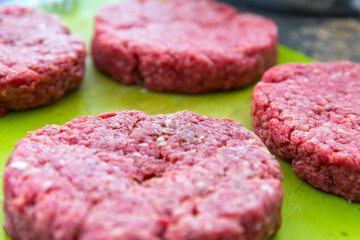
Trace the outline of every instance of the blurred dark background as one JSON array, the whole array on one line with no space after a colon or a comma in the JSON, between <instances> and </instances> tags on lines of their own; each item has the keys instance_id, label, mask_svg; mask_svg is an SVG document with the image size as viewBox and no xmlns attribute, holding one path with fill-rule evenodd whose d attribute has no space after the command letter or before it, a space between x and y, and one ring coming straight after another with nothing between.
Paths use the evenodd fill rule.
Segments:
<instances>
[{"instance_id":1,"label":"blurred dark background","mask_svg":"<svg viewBox=\"0 0 360 240\"><path fill-rule=\"evenodd\" d=\"M356 62L360 62L360 0L217 0L228 3L236 7L242 12L253 12L267 17L275 21L279 28L279 40L281 44L303 53L321 61L350 60Z\"/></svg>"}]
</instances>

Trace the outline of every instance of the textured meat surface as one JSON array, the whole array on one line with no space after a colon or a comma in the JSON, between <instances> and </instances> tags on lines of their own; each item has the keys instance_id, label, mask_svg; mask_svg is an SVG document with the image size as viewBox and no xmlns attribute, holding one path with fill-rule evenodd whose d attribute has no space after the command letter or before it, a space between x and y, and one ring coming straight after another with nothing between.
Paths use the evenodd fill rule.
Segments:
<instances>
[{"instance_id":1,"label":"textured meat surface","mask_svg":"<svg viewBox=\"0 0 360 240\"><path fill-rule=\"evenodd\" d=\"M84 71L85 48L81 40L77 37L70 35L69 30L66 28L58 17L46 14L34 9L28 9L20 7L6 6L0 6L0 106L0 115L5 113L6 110L22 110L51 103L57 100L66 93L73 90L80 84Z\"/></svg>"},{"instance_id":2,"label":"textured meat surface","mask_svg":"<svg viewBox=\"0 0 360 240\"><path fill-rule=\"evenodd\" d=\"M240 239L257 240L266 239L280 228L281 220L280 214L282 202L281 171L278 163L258 137L240 124L228 119L216 119L185 111L172 114L151 116L139 111L122 111L101 114L96 117L86 116L75 119L62 126L53 125L37 130L18 142L8 161L4 175L4 194L5 230L10 237L21 240L59 240L166 239L170 240L193 239Z\"/></svg>"},{"instance_id":3,"label":"textured meat surface","mask_svg":"<svg viewBox=\"0 0 360 240\"><path fill-rule=\"evenodd\" d=\"M266 72L262 80L254 89L252 100L252 113L254 130L271 150L285 160L291 160L294 171L302 178L306 180L311 184L326 191L341 195L352 200L360 201L360 68L360 64L348 62L335 62L331 63L297 64L287 64L273 68Z\"/></svg>"},{"instance_id":4,"label":"textured meat surface","mask_svg":"<svg viewBox=\"0 0 360 240\"><path fill-rule=\"evenodd\" d=\"M124 84L140 84L153 91L167 91L187 93L197 93L242 87L259 78L264 71L276 63L277 55L277 28L271 20L250 14L240 14L232 7L211 1L201 0L143 1L139 0L119 3L106 6L100 10L96 17L95 24L95 33L92 44L92 55L98 68Z\"/></svg>"}]
</instances>

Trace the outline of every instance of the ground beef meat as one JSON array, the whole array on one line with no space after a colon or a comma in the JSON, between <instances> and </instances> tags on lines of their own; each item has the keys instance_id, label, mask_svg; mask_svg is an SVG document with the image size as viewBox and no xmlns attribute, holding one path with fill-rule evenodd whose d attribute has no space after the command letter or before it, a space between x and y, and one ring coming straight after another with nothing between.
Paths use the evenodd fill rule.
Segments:
<instances>
[{"instance_id":1,"label":"ground beef meat","mask_svg":"<svg viewBox=\"0 0 360 240\"><path fill-rule=\"evenodd\" d=\"M351 200L360 201L360 68L360 64L348 62L335 62L331 63L295 64L287 64L273 68L265 73L262 80L254 89L252 100L252 114L254 130L271 150L284 159L292 161L293 170L303 179L307 181L312 185L325 191L341 195Z\"/></svg>"},{"instance_id":2,"label":"ground beef meat","mask_svg":"<svg viewBox=\"0 0 360 240\"><path fill-rule=\"evenodd\" d=\"M58 17L46 14L38 10L12 6L0 6L0 106L0 115L4 115L7 110L22 110L52 103L56 101L66 93L77 88L81 81L84 71L84 67L85 51L83 42L77 37L70 35L69 31Z\"/></svg>"},{"instance_id":3,"label":"ground beef meat","mask_svg":"<svg viewBox=\"0 0 360 240\"><path fill-rule=\"evenodd\" d=\"M8 161L4 175L4 194L5 230L10 237L21 240L66 240L165 239L170 240L203 239L216 239L257 240L266 239L280 228L281 220L282 191L281 182L282 177L279 165L258 137L240 124L228 119L217 119L185 111L172 114L150 116L142 112L134 111L123 111L100 114L96 117L88 116L78 118L69 122L62 126L50 125L31 133L25 138L19 141Z\"/></svg>"},{"instance_id":4,"label":"ground beef meat","mask_svg":"<svg viewBox=\"0 0 360 240\"><path fill-rule=\"evenodd\" d=\"M272 21L252 14L240 14L232 7L212 1L199 0L148 1L140 0L113 4L106 6L100 10L95 19L95 33L92 43L92 53L95 64L101 70L120 82L126 84L140 84L151 90L163 92L198 93L217 90L225 90L242 87L259 78L265 70L276 63L277 55L277 28Z\"/></svg>"}]
</instances>

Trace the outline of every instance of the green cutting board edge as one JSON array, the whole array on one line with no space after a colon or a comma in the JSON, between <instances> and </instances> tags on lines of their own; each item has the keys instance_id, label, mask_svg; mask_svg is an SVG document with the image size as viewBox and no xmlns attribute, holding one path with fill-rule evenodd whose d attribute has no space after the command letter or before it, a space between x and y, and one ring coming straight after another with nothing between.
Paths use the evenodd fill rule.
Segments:
<instances>
[{"instance_id":1,"label":"green cutting board edge","mask_svg":"<svg viewBox=\"0 0 360 240\"><path fill-rule=\"evenodd\" d=\"M96 70L89 56L86 63L87 70L81 87L76 91L66 96L58 102L52 105L22 112L10 113L0 119L0 174L3 172L6 160L18 140L26 136L29 131L35 130L49 124L62 124L74 118L84 115L96 115L102 112L124 110L140 110L152 114L169 113L187 109L197 113L217 117L225 117L233 119L243 124L248 129L253 130L250 115L250 109L251 95L254 85L238 90L220 93L212 93L199 95L165 94L151 92L139 86L124 86L114 81ZM279 160L281 165L284 177L283 186L285 192L282 212L283 222L281 229L271 240L337 240L341 239L352 240L360 240L360 203L352 203L340 197L317 190L298 178L291 169L290 164ZM89 48L93 25L93 15L105 1L84 1L76 1L75 10L62 16L73 32L84 39ZM315 61L310 58L280 45L278 63L295 62L310 62ZM8 240L3 230L0 228L0 238ZM3 212L0 210L0 223L3 223ZM0 197L0 203L3 203L3 195L1 190Z\"/></svg>"}]
</instances>

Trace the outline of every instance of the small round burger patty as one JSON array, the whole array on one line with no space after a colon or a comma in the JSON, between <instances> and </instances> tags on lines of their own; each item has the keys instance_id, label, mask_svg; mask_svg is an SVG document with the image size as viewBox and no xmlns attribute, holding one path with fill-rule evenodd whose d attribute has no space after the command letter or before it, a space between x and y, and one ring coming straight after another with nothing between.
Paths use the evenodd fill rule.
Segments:
<instances>
[{"instance_id":1,"label":"small round burger patty","mask_svg":"<svg viewBox=\"0 0 360 240\"><path fill-rule=\"evenodd\" d=\"M254 130L269 148L283 159L292 161L293 170L303 179L307 181L312 185L325 191L337 194L351 200L360 201L360 69L360 64L348 62L335 62L331 63L295 64L287 64L270 69L264 75L261 82L255 87L252 98L252 114Z\"/></svg>"},{"instance_id":2,"label":"small round burger patty","mask_svg":"<svg viewBox=\"0 0 360 240\"><path fill-rule=\"evenodd\" d=\"M95 33L92 43L92 53L96 66L119 82L126 84L140 84L153 91L189 93L193 94L218 90L225 90L242 87L261 77L262 73L277 62L277 28L272 21L252 14L239 14L237 10L227 5L205 0L190 0L154 1L139 0L113 4L106 6L100 10L96 17L95 24Z\"/></svg>"},{"instance_id":3,"label":"small round burger patty","mask_svg":"<svg viewBox=\"0 0 360 240\"><path fill-rule=\"evenodd\" d=\"M281 220L282 191L281 182L282 176L278 163L258 137L240 124L228 119L217 119L185 111L172 114L150 116L142 112L134 111L121 111L101 114L96 117L88 116L77 118L62 126L50 125L31 133L26 137L18 142L8 161L4 175L4 195L5 230L10 237L20 240L73 240L160 239L174 240L201 239L257 240L266 239L280 228Z\"/></svg>"},{"instance_id":4,"label":"small round burger patty","mask_svg":"<svg viewBox=\"0 0 360 240\"><path fill-rule=\"evenodd\" d=\"M5 113L8 110L22 110L52 103L56 101L66 93L77 88L81 81L84 71L85 50L83 42L77 37L70 35L69 31L58 17L46 14L38 10L12 6L0 6L0 98L0 115Z\"/></svg>"}]
</instances>

